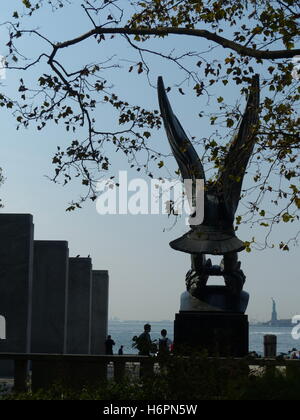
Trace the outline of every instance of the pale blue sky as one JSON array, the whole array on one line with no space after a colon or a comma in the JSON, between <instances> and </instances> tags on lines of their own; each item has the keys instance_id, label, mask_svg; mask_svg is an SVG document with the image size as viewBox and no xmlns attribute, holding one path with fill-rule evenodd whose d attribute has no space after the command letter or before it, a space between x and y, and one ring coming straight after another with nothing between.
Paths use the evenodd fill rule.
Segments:
<instances>
[{"instance_id":1,"label":"pale blue sky","mask_svg":"<svg viewBox=\"0 0 300 420\"><path fill-rule=\"evenodd\" d=\"M184 290L185 273L189 268L189 256L172 250L167 243L186 232L187 228L182 218L171 231L162 231L173 224L166 216L101 216L97 214L95 204L88 202L82 210L72 213L65 213L68 202L78 197L84 190L76 182L66 187L52 184L44 175L52 175L51 159L58 144L66 145L71 138L62 128L52 125L40 133L32 129L16 131L14 119L6 111L1 111L2 143L0 164L3 168L6 180L0 191L5 207L3 212L33 213L35 226L35 239L69 240L70 256L79 254L83 256L92 255L94 269L108 269L110 274L110 315L125 319L157 320L172 319L179 308L180 295ZM266 320L270 318L272 296L277 300L280 317L289 317L300 313L299 260L299 248L293 246L289 253L273 250L239 254L247 279L245 288L251 296L248 312L250 319ZM89 22L78 9L59 11L54 17L49 11L35 15L34 24L55 41L63 41L90 29ZM120 95L139 102L144 106L158 108L156 91L148 86L144 75L138 76L125 70L111 70L109 75L118 88ZM201 110L208 111L206 98L195 99L188 95L179 98L173 91L170 97L177 115L188 133L198 136L209 135L212 129L196 117ZM98 48L92 41L64 53L64 62L78 65L85 59L89 61L103 61L114 54L128 59L133 55L123 40L114 40L112 44L101 44ZM163 75L167 85L172 84L178 74L173 68L153 59L153 82L158 75ZM8 73L4 82L9 92L13 92L19 77L29 80L38 75L33 71L32 76ZM169 151L165 132L161 130L153 136L153 145L164 153ZM291 236L296 226L283 224L274 232L274 241ZM239 94L238 90L230 87L218 89L215 93L234 103ZM6 20L21 2L14 0L1 5L2 21ZM115 172L129 168L121 155L112 154ZM184 52L187 44L186 40L172 37L167 48L175 47ZM239 232L239 237L244 240L262 234L244 226ZM100 126L112 124L109 113L102 109L97 116ZM32 57L40 44L35 44L31 39L23 45ZM208 44L199 45L199 41L188 39L188 45L191 50L204 50ZM3 27L0 31L1 40L0 54L5 54ZM219 58L223 51L218 48L215 53ZM137 177L136 173L131 171L128 176ZM155 176L165 174L157 170ZM40 72L50 72L45 67ZM129 63L121 62L128 69ZM28 27L33 24L28 19ZM210 284L214 283L216 279L211 279ZM176 166L170 161L171 168Z\"/></svg>"}]
</instances>

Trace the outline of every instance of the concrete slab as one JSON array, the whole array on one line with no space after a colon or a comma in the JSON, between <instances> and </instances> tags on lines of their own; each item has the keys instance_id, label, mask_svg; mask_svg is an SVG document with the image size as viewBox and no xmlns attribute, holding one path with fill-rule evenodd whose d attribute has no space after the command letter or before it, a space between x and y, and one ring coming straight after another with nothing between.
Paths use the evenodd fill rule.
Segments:
<instances>
[{"instance_id":1,"label":"concrete slab","mask_svg":"<svg viewBox=\"0 0 300 420\"><path fill-rule=\"evenodd\" d=\"M32 353L49 353L62 354L66 352L67 303L69 257L68 242L64 241L34 241L34 259L33 282L32 313L32 326L31 349Z\"/></svg>"},{"instance_id":2,"label":"concrete slab","mask_svg":"<svg viewBox=\"0 0 300 420\"><path fill-rule=\"evenodd\" d=\"M34 228L32 215L28 214L0 214L0 315L5 318L6 330L6 340L0 340L0 352L10 352L25 353L30 351L31 319L32 270L33 266L33 234ZM0 377L12 376L14 371L13 361L0 361Z\"/></svg>"},{"instance_id":3,"label":"concrete slab","mask_svg":"<svg viewBox=\"0 0 300 420\"><path fill-rule=\"evenodd\" d=\"M68 296L67 335L67 345L66 354L90 354L91 330L91 311L92 289L92 263L90 258L69 258L69 273Z\"/></svg>"},{"instance_id":4,"label":"concrete slab","mask_svg":"<svg viewBox=\"0 0 300 420\"><path fill-rule=\"evenodd\" d=\"M92 270L92 310L91 333L91 354L105 354L105 341L107 337L108 325L108 310L109 288L109 275L107 270Z\"/></svg>"}]
</instances>

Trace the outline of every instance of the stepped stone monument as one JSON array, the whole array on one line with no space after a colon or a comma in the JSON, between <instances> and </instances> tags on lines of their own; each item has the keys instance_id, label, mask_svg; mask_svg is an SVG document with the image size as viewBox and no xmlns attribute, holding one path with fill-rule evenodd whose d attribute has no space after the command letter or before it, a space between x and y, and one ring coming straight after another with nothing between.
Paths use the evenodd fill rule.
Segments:
<instances>
[{"instance_id":1,"label":"stepped stone monument","mask_svg":"<svg viewBox=\"0 0 300 420\"><path fill-rule=\"evenodd\" d=\"M92 262L90 258L69 258L68 242L64 241L34 241L34 229L32 216L28 214L0 214L0 353L37 353L60 354L103 354L105 341L107 334L108 312L108 290L109 276L106 270L92 270ZM34 361L32 365L32 377L35 390L58 379L62 368L70 374L76 370L90 369L90 366L72 366L68 372L68 367L53 364L50 372L48 363ZM0 360L0 377L14 377L14 362Z\"/></svg>"}]
</instances>

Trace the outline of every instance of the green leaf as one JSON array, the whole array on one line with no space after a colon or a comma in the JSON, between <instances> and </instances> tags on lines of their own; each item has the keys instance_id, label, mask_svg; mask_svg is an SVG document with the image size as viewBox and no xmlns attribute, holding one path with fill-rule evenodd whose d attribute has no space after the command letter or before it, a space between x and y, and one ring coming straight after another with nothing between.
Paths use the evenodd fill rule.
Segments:
<instances>
[{"instance_id":1,"label":"green leaf","mask_svg":"<svg viewBox=\"0 0 300 420\"><path fill-rule=\"evenodd\" d=\"M27 8L31 8L32 6L29 0L22 0L22 2L25 6Z\"/></svg>"},{"instance_id":2,"label":"green leaf","mask_svg":"<svg viewBox=\"0 0 300 420\"><path fill-rule=\"evenodd\" d=\"M289 222L292 218L292 216L290 214L286 213L282 215L282 218L285 223Z\"/></svg>"},{"instance_id":3,"label":"green leaf","mask_svg":"<svg viewBox=\"0 0 300 420\"><path fill-rule=\"evenodd\" d=\"M231 118L227 118L226 124L227 122L227 127L231 128L234 124L234 122Z\"/></svg>"}]
</instances>

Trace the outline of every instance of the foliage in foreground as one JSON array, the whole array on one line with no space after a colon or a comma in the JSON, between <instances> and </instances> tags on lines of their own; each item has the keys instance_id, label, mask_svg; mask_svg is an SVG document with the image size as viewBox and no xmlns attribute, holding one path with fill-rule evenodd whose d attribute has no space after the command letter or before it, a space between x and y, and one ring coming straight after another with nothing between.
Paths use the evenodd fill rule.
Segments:
<instances>
[{"instance_id":1,"label":"foliage in foreground","mask_svg":"<svg viewBox=\"0 0 300 420\"><path fill-rule=\"evenodd\" d=\"M48 390L41 391L34 393L30 392L23 394L10 394L2 395L1 400L159 400L274 400L300 400L300 375L287 375L282 371L275 370L262 373L255 371L249 371L248 364L244 362L239 363L227 361L209 361L206 357L198 356L191 359L175 358L165 361L160 373L156 374L152 377L134 381L128 378L121 383L109 381L94 388L84 388L80 390L67 389L60 384Z\"/></svg>"}]
</instances>

